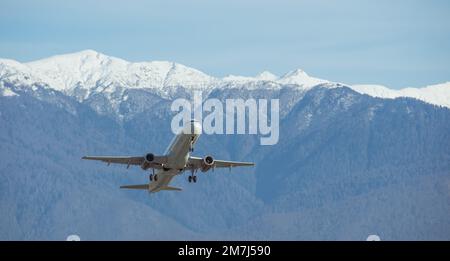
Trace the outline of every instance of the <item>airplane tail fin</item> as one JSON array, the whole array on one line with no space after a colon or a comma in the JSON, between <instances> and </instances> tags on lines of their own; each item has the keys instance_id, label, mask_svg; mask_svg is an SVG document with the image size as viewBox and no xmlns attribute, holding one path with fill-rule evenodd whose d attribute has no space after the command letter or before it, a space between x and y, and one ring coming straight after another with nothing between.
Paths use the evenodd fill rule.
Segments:
<instances>
[{"instance_id":1,"label":"airplane tail fin","mask_svg":"<svg viewBox=\"0 0 450 261\"><path fill-rule=\"evenodd\" d=\"M128 185L120 186L121 189L133 189L144 190L148 190L149 188L149 184L140 184L138 185Z\"/></svg>"},{"instance_id":2,"label":"airplane tail fin","mask_svg":"<svg viewBox=\"0 0 450 261\"><path fill-rule=\"evenodd\" d=\"M167 190L178 191L182 191L182 189L177 187L164 186L166 187L162 187L161 190Z\"/></svg>"}]
</instances>

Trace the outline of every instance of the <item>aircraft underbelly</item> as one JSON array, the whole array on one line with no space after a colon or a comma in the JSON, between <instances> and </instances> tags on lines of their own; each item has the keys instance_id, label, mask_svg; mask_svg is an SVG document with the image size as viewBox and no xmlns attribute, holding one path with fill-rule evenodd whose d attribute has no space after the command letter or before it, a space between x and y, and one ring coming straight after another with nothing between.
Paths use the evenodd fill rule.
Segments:
<instances>
[{"instance_id":1,"label":"aircraft underbelly","mask_svg":"<svg viewBox=\"0 0 450 261\"><path fill-rule=\"evenodd\" d=\"M164 188L168 188L169 184L175 175L176 176L179 172L179 171L185 168L189 158L190 149L197 140L198 138L198 134L178 134L174 139L166 151L166 153L168 156L168 161L166 167L170 169L166 171L162 170L157 171L157 181L150 182L149 187L149 192L157 192L164 189Z\"/></svg>"},{"instance_id":2,"label":"aircraft underbelly","mask_svg":"<svg viewBox=\"0 0 450 261\"><path fill-rule=\"evenodd\" d=\"M191 145L191 139L195 139L196 138L191 135L182 134L177 137L174 144L170 147L169 157L168 168L182 169L184 168L188 160L189 156L189 150Z\"/></svg>"},{"instance_id":3,"label":"aircraft underbelly","mask_svg":"<svg viewBox=\"0 0 450 261\"><path fill-rule=\"evenodd\" d=\"M157 192L161 190L163 188L169 185L169 184L173 178L178 172L178 170L174 170L164 171L163 170L158 172L157 171L158 179L159 180L150 182L149 187L149 191L152 192Z\"/></svg>"}]
</instances>

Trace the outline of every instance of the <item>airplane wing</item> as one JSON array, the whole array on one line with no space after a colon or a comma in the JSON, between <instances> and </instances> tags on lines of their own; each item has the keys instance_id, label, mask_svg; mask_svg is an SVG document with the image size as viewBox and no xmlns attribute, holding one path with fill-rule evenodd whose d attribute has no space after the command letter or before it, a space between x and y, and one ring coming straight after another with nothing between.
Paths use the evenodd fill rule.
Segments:
<instances>
[{"instance_id":1,"label":"airplane wing","mask_svg":"<svg viewBox=\"0 0 450 261\"><path fill-rule=\"evenodd\" d=\"M213 168L227 168L243 166L254 166L255 164L256 163L250 162L240 162L236 161L218 160L214 159L214 164ZM203 160L203 158L197 157L189 157L188 165L195 169L200 168L201 168Z\"/></svg>"},{"instance_id":2,"label":"airplane wing","mask_svg":"<svg viewBox=\"0 0 450 261\"><path fill-rule=\"evenodd\" d=\"M234 161L218 160L214 160L214 167L219 168L237 167L240 166L254 166L255 164L256 163L250 162L242 162Z\"/></svg>"},{"instance_id":3,"label":"airplane wing","mask_svg":"<svg viewBox=\"0 0 450 261\"><path fill-rule=\"evenodd\" d=\"M119 164L124 164L128 166L133 165L141 165L145 162L145 158L142 156L133 157L125 156L85 156L81 158L87 160L95 160L104 162L108 163L108 165L112 163ZM146 167L149 167L157 169L161 169L163 164L167 162L167 157L165 156L154 156L154 157L153 161L149 162L147 162L148 166Z\"/></svg>"}]
</instances>

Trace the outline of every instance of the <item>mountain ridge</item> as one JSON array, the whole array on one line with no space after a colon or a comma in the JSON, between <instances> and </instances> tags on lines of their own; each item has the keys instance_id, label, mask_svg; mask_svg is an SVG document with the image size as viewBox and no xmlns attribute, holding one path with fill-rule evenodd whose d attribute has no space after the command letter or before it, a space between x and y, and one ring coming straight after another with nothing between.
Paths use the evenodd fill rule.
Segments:
<instances>
[{"instance_id":1,"label":"mountain ridge","mask_svg":"<svg viewBox=\"0 0 450 261\"><path fill-rule=\"evenodd\" d=\"M300 69L293 70L279 77L267 71L262 72L254 77L232 75L221 78L214 77L198 70L178 63L165 61L131 62L91 50L85 50L79 52L54 56L30 62L22 63L9 59L0 59L0 81L23 82L29 85L38 83L63 92L69 95L76 96L78 100L85 100L93 93L98 93L106 90L110 92L116 87L140 89L151 89L166 97L170 96L178 86L202 90L207 92L217 88L242 88L245 84L245 88L266 88L279 89L288 86L302 90L307 90L318 85L327 86L331 88L346 86L360 93L369 95L373 97L386 98L410 97L424 101L431 104L450 107L450 82L419 88L408 88L400 90L387 89L387 87L370 85L351 85L333 82L309 76L306 72ZM12 90L0 90L1 95L11 95Z\"/></svg>"}]
</instances>

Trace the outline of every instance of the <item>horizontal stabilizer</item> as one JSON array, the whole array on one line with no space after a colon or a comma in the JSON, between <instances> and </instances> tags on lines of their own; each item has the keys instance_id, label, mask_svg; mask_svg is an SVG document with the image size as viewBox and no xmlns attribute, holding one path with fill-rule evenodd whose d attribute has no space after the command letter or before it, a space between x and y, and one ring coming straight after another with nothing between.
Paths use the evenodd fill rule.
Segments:
<instances>
[{"instance_id":1,"label":"horizontal stabilizer","mask_svg":"<svg viewBox=\"0 0 450 261\"><path fill-rule=\"evenodd\" d=\"M165 186L166 187L162 187L161 190L169 190L176 191L180 191L183 189L175 187Z\"/></svg>"},{"instance_id":2,"label":"horizontal stabilizer","mask_svg":"<svg viewBox=\"0 0 450 261\"><path fill-rule=\"evenodd\" d=\"M126 189L133 189L144 190L148 190L149 188L149 184L141 184L137 185L128 185L122 186L119 188Z\"/></svg>"}]
</instances>

